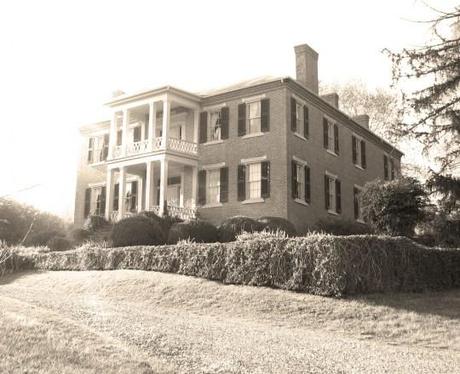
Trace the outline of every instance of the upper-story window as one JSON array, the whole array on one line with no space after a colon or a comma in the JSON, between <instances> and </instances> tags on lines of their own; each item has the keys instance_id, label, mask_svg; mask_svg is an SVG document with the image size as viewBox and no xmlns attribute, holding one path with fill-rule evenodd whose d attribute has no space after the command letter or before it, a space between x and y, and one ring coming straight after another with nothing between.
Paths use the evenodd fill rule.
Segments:
<instances>
[{"instance_id":1,"label":"upper-story window","mask_svg":"<svg viewBox=\"0 0 460 374\"><path fill-rule=\"evenodd\" d=\"M366 145L365 141L361 138L355 135L352 135L352 160L355 166L357 166L364 169L367 167L366 156Z\"/></svg>"},{"instance_id":2,"label":"upper-story window","mask_svg":"<svg viewBox=\"0 0 460 374\"><path fill-rule=\"evenodd\" d=\"M383 157L384 169L384 177L385 181L394 180L397 174L396 168L395 166L394 159L390 156L386 154L385 153Z\"/></svg>"},{"instance_id":3,"label":"upper-story window","mask_svg":"<svg viewBox=\"0 0 460 374\"><path fill-rule=\"evenodd\" d=\"M259 201L270 196L270 165L269 161L264 161L260 162L250 161L246 162L242 160L243 164L238 166L238 201Z\"/></svg>"},{"instance_id":4,"label":"upper-story window","mask_svg":"<svg viewBox=\"0 0 460 374\"><path fill-rule=\"evenodd\" d=\"M323 119L323 138L324 148L335 155L339 155L339 132L338 125L325 117Z\"/></svg>"},{"instance_id":5,"label":"upper-story window","mask_svg":"<svg viewBox=\"0 0 460 374\"><path fill-rule=\"evenodd\" d=\"M325 177L324 183L325 191L325 207L328 212L335 214L341 214L341 183L337 176L335 176L326 172Z\"/></svg>"},{"instance_id":6,"label":"upper-story window","mask_svg":"<svg viewBox=\"0 0 460 374\"><path fill-rule=\"evenodd\" d=\"M222 140L228 139L229 129L229 107L224 106L219 109L214 109L209 111L204 111L200 113L200 121L199 126L200 134L199 139L200 143L209 143L218 142Z\"/></svg>"},{"instance_id":7,"label":"upper-story window","mask_svg":"<svg viewBox=\"0 0 460 374\"><path fill-rule=\"evenodd\" d=\"M309 138L309 110L307 106L303 104L298 101L293 97L291 97L291 130L296 134L302 138Z\"/></svg>"},{"instance_id":8,"label":"upper-story window","mask_svg":"<svg viewBox=\"0 0 460 374\"><path fill-rule=\"evenodd\" d=\"M209 166L205 166L206 169L200 171L198 177L199 181L198 192L198 203L203 206L215 206L228 201L228 167L220 165L211 165Z\"/></svg>"},{"instance_id":9,"label":"upper-story window","mask_svg":"<svg viewBox=\"0 0 460 374\"><path fill-rule=\"evenodd\" d=\"M261 134L269 131L270 113L270 103L269 99L261 99L247 100L243 103L238 105L238 136L255 135Z\"/></svg>"},{"instance_id":10,"label":"upper-story window","mask_svg":"<svg viewBox=\"0 0 460 374\"><path fill-rule=\"evenodd\" d=\"M103 134L105 135L89 137L88 142L88 146L87 161L89 164L101 162L106 160L108 155L109 139L109 134Z\"/></svg>"}]
</instances>

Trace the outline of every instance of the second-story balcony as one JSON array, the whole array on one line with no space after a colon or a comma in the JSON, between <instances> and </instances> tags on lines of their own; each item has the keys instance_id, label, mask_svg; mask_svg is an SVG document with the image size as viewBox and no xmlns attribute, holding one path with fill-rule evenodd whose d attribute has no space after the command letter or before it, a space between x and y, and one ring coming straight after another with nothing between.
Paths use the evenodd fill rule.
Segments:
<instances>
[{"instance_id":1,"label":"second-story balcony","mask_svg":"<svg viewBox=\"0 0 460 374\"><path fill-rule=\"evenodd\" d=\"M189 155L197 155L197 150L198 148L196 143L185 140L173 138L169 138L165 143L163 137L155 137L157 138L143 140L126 144L126 149L124 149L123 145L114 146L112 155L112 159L117 159L130 156L156 152L168 150Z\"/></svg>"}]
</instances>

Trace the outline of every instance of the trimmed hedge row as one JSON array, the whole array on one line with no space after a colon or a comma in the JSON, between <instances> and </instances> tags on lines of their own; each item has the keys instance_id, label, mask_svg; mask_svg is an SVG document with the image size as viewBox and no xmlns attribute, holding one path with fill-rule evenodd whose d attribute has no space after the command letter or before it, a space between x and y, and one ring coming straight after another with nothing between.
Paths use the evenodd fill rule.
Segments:
<instances>
[{"instance_id":1,"label":"trimmed hedge row","mask_svg":"<svg viewBox=\"0 0 460 374\"><path fill-rule=\"evenodd\" d=\"M445 250L424 247L406 238L398 237L358 236L338 237L320 234L291 238L281 235L255 234L237 242L224 243L183 243L155 247L147 246L116 248L85 248L69 251L34 255L35 268L50 270L97 270L130 269L170 272L221 281L225 283L272 287L327 296L339 296L363 293L395 291L405 292L446 289L460 286L460 249Z\"/></svg>"}]
</instances>

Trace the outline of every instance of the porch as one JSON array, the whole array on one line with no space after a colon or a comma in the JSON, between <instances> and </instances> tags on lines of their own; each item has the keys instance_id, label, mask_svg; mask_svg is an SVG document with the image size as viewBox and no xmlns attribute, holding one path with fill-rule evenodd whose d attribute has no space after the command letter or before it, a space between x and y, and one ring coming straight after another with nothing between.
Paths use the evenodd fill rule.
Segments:
<instances>
[{"instance_id":1,"label":"porch","mask_svg":"<svg viewBox=\"0 0 460 374\"><path fill-rule=\"evenodd\" d=\"M111 167L107 171L105 216L108 220L115 221L145 211L152 211L161 216L166 214L186 220L196 218L197 170L196 161L184 161L176 157L162 155L158 158L131 164Z\"/></svg>"}]
</instances>

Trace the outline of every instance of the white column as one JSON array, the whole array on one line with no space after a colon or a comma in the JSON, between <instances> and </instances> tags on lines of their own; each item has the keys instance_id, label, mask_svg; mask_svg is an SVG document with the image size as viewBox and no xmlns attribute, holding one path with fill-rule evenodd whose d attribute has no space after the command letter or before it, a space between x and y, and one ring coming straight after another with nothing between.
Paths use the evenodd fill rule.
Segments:
<instances>
[{"instance_id":1,"label":"white column","mask_svg":"<svg viewBox=\"0 0 460 374\"><path fill-rule=\"evenodd\" d=\"M145 200L145 210L148 211L153 207L154 203L153 204L154 192L154 162L152 161L147 161L146 164L146 173Z\"/></svg>"},{"instance_id":2,"label":"white column","mask_svg":"<svg viewBox=\"0 0 460 374\"><path fill-rule=\"evenodd\" d=\"M155 102L151 102L149 105L149 119L148 128L149 146L149 150L153 150L156 128L156 107Z\"/></svg>"},{"instance_id":3,"label":"white column","mask_svg":"<svg viewBox=\"0 0 460 374\"><path fill-rule=\"evenodd\" d=\"M106 220L110 220L113 205L114 193L114 186L113 179L114 171L113 169L109 169L107 170L106 191L106 197L105 216Z\"/></svg>"},{"instance_id":4,"label":"white column","mask_svg":"<svg viewBox=\"0 0 460 374\"><path fill-rule=\"evenodd\" d=\"M171 104L168 98L166 98L163 102L163 113L162 134L162 146L165 150L167 147L167 142L169 138L169 130L170 114Z\"/></svg>"},{"instance_id":5,"label":"white column","mask_svg":"<svg viewBox=\"0 0 460 374\"><path fill-rule=\"evenodd\" d=\"M139 213L143 210L143 206L142 202L143 198L143 178L139 178L138 181L138 187L137 206L137 212Z\"/></svg>"},{"instance_id":6,"label":"white column","mask_svg":"<svg viewBox=\"0 0 460 374\"><path fill-rule=\"evenodd\" d=\"M167 197L168 173L168 160L165 158L161 160L160 182L160 193L159 210L160 216L164 215L165 209L165 201Z\"/></svg>"},{"instance_id":7,"label":"white column","mask_svg":"<svg viewBox=\"0 0 460 374\"><path fill-rule=\"evenodd\" d=\"M198 168L197 166L193 166L192 169L192 198L191 200L192 202L192 206L194 209L197 205L197 200L198 172Z\"/></svg>"},{"instance_id":8,"label":"white column","mask_svg":"<svg viewBox=\"0 0 460 374\"><path fill-rule=\"evenodd\" d=\"M122 137L122 154L125 155L126 155L128 140L127 138L128 132L129 116L130 114L128 109L124 109L123 112L123 118Z\"/></svg>"},{"instance_id":9,"label":"white column","mask_svg":"<svg viewBox=\"0 0 460 374\"><path fill-rule=\"evenodd\" d=\"M116 139L117 135L117 112L113 112L110 127L109 142L108 159L112 159L113 157L113 150L117 143Z\"/></svg>"},{"instance_id":10,"label":"white column","mask_svg":"<svg viewBox=\"0 0 460 374\"><path fill-rule=\"evenodd\" d=\"M198 140L199 134L199 123L200 113L198 109L195 109L194 112L194 124L193 141L194 143L198 143L199 139Z\"/></svg>"},{"instance_id":11,"label":"white column","mask_svg":"<svg viewBox=\"0 0 460 374\"><path fill-rule=\"evenodd\" d=\"M179 205L180 207L184 207L184 197L185 179L185 166L183 166L180 175L181 180L180 185L180 198Z\"/></svg>"},{"instance_id":12,"label":"white column","mask_svg":"<svg viewBox=\"0 0 460 374\"><path fill-rule=\"evenodd\" d=\"M119 203L118 210L118 218L120 219L124 217L125 211L126 188L126 167L120 167L119 174L119 196L118 205Z\"/></svg>"}]
</instances>

